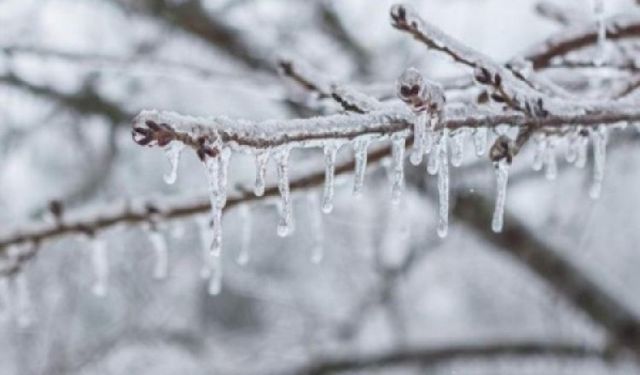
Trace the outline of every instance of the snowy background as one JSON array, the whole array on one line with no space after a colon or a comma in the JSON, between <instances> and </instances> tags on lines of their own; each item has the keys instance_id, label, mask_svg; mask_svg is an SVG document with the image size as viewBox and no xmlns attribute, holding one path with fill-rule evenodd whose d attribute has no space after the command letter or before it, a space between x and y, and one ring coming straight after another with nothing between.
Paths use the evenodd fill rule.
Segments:
<instances>
[{"instance_id":1,"label":"snowy background","mask_svg":"<svg viewBox=\"0 0 640 375\"><path fill-rule=\"evenodd\" d=\"M522 263L452 217L447 239L436 236L437 201L409 185L398 208L389 204L389 184L383 167L370 169L363 199L352 199L350 175L340 178L333 213L321 216L324 257L317 265L309 260L318 238L317 214L306 195L319 193L318 189L295 195L295 232L285 239L276 236L277 201L266 201L227 211L224 218L223 286L219 296L210 296L201 275L202 249L197 217L165 223L162 231L169 248L169 276L161 281L153 278L154 253L149 234L141 226L118 226L100 234L107 247L110 276L105 297L93 295L92 243L79 235L44 243L37 257L11 282L0 310L0 374L284 374L319 358L352 358L416 347L424 348L530 340L602 347L608 345L608 332ZM91 214L130 199L168 200L207 196L205 174L194 153L186 152L181 160L178 181L172 186L162 182L168 165L162 150L141 148L131 140L130 121L141 109L163 109L194 115L224 115L255 120L282 119L311 114L292 112L291 98L300 99L300 91L266 67L249 68L246 60L192 33L157 4L171 8L201 2L202 16L230 26L257 60L271 62L280 54L293 55L339 81L394 87L395 78L412 65L434 80L470 73L390 27L390 1L192 0L0 0L0 233L10 234L43 221L49 200L62 200L68 212ZM531 174L531 149L516 158L506 209L628 310L640 316L640 273L640 199L638 192L640 157L635 142L620 142L609 149L603 192L598 200L589 199L590 168L577 169L561 161L558 179L548 182L542 172ZM458 39L500 61L507 61L562 27L534 12L534 0L418 0L410 2L425 18ZM631 359L504 357L464 358L419 366L414 363L358 373L405 374L634 374L640 371ZM488 159L478 164L469 144L464 167L451 170L451 189L483 196L493 203L496 181ZM252 157L239 155L231 159L229 187L251 190L255 171ZM291 175L301 175L323 164L320 150L292 153ZM595 22L590 0L553 0L581 22ZM341 44L321 10L329 8L362 51ZM633 0L606 0L606 14L633 13L639 10ZM249 264L240 267L236 258L245 241L251 254ZM271 163L267 181L275 182L275 168ZM338 157L349 158L352 151L345 146ZM620 133L637 138L631 128Z\"/></svg>"}]
</instances>

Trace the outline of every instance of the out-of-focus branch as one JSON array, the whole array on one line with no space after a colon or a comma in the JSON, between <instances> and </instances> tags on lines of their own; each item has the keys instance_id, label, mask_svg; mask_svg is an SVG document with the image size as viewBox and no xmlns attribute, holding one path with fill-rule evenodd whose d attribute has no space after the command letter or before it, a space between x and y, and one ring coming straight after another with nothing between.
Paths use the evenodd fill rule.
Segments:
<instances>
[{"instance_id":1,"label":"out-of-focus branch","mask_svg":"<svg viewBox=\"0 0 640 375\"><path fill-rule=\"evenodd\" d=\"M493 207L491 203L479 196L459 194L452 212L456 217L497 249L514 257L529 269L544 280L555 290L606 330L614 345L627 349L635 355L640 357L640 321L636 315L560 254L558 250L544 241L512 215L505 214L505 226L501 234L495 234L488 228L487 223L491 222Z\"/></svg>"},{"instance_id":2,"label":"out-of-focus branch","mask_svg":"<svg viewBox=\"0 0 640 375\"><path fill-rule=\"evenodd\" d=\"M488 342L454 345L443 347L410 348L374 354L358 354L346 355L334 358L319 359L307 365L292 371L284 371L285 374L310 375L332 374L353 371L372 370L392 367L407 366L434 366L451 361L463 359L467 360L474 359L491 360L509 358L517 358L521 359L546 357L560 359L575 359L579 360L594 359L608 360L608 353L600 349L572 343L555 343L531 341L499 342Z\"/></svg>"},{"instance_id":3,"label":"out-of-focus branch","mask_svg":"<svg viewBox=\"0 0 640 375\"><path fill-rule=\"evenodd\" d=\"M239 30L209 13L200 0L173 1L167 0L110 0L116 4L125 8L163 21L201 39L253 69L272 71L272 67L267 60L255 52L256 48L246 41Z\"/></svg>"},{"instance_id":4,"label":"out-of-focus branch","mask_svg":"<svg viewBox=\"0 0 640 375\"><path fill-rule=\"evenodd\" d=\"M556 22L564 26L568 26L579 23L582 21L586 21L575 15L575 10L572 10L561 7L554 3L547 1L539 1L535 6L535 10L539 15L548 19Z\"/></svg>"},{"instance_id":5,"label":"out-of-focus branch","mask_svg":"<svg viewBox=\"0 0 640 375\"><path fill-rule=\"evenodd\" d=\"M97 114L104 116L114 124L119 125L127 123L133 115L125 110L121 106L102 97L93 90L88 87L78 92L71 94L61 92L49 87L34 84L22 79L16 75L11 73L0 75L0 84L9 85L54 102L69 108L80 114L86 115Z\"/></svg>"},{"instance_id":6,"label":"out-of-focus branch","mask_svg":"<svg viewBox=\"0 0 640 375\"><path fill-rule=\"evenodd\" d=\"M357 67L357 71L362 75L366 76L370 73L371 55L351 34L345 27L331 0L318 0L318 13L322 22L323 28L331 38L343 48L347 54L351 56Z\"/></svg>"}]
</instances>

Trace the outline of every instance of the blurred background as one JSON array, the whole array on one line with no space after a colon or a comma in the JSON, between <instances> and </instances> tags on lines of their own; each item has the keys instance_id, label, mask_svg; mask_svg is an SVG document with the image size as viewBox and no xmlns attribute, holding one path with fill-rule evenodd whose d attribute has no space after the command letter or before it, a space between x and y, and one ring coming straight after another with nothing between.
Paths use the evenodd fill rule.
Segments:
<instances>
[{"instance_id":1,"label":"blurred background","mask_svg":"<svg viewBox=\"0 0 640 375\"><path fill-rule=\"evenodd\" d=\"M225 212L222 293L211 297L201 276L202 250L197 216L163 223L161 232L169 247L169 276L159 281L153 277L154 249L148 231L140 226L117 226L98 234L106 242L110 274L106 296L93 295L92 246L81 236L67 236L43 243L37 257L5 284L5 302L0 308L0 374L275 374L320 373L400 374L637 374L640 343L633 318L640 315L640 253L640 209L637 136L631 128L619 132L626 141L610 146L601 199L589 199L590 169L571 168L561 160L559 177L552 182L531 171L531 150L526 150L515 160L507 201L507 225L516 225L515 237L490 233L490 218L478 224L461 208L453 208L448 238L436 236L437 204L428 181L424 184L424 165L408 170L407 188L399 207L391 206L384 165L369 170L363 199L352 199L350 174L339 179L334 212L324 216L309 197L321 193L317 188L295 194L295 233L284 239L276 235L276 202L265 200ZM274 61L281 55L294 56L338 81L392 92L397 77L410 65L437 81L470 73L390 27L390 1L198 0L0 0L0 232L6 236L46 220L48 201L63 201L65 211L96 215L121 201L145 199L164 201L206 197L206 174L194 153L185 151L175 185L162 182L169 165L161 149L143 149L131 140L131 120L142 109L170 110L197 116L224 115L255 120L306 117L329 111L313 104L304 90L278 76ZM409 0L422 16L456 38L503 63L565 26L540 15L533 0ZM451 170L452 197L478 213L494 202L495 178L490 162L467 151L464 166ZM251 190L255 171L252 157L235 154L230 163L230 187ZM292 177L322 169L322 152L295 150L290 159ZM564 9L579 23L595 23L591 0L555 0L550 3ZM608 0L605 7L607 15L639 12L633 0ZM236 259L243 246L250 251L249 263L241 267ZM325 256L318 264L309 259L320 242ZM267 181L275 182L275 168L271 164ZM345 146L338 157L349 158L352 151ZM383 367L367 367L379 359Z\"/></svg>"}]
</instances>

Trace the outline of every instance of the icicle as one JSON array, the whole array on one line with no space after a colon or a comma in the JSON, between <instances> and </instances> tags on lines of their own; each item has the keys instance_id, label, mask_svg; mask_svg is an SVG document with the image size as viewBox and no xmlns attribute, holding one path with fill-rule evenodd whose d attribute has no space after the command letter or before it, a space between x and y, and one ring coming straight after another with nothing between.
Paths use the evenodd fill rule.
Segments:
<instances>
[{"instance_id":1,"label":"icicle","mask_svg":"<svg viewBox=\"0 0 640 375\"><path fill-rule=\"evenodd\" d=\"M448 232L449 199L449 177L448 154L447 148L448 136L448 129L444 128L442 131L440 139L438 143L437 154L438 162L439 166L438 171L438 183L439 205L439 218L437 232L439 237L444 238Z\"/></svg>"},{"instance_id":2,"label":"icicle","mask_svg":"<svg viewBox=\"0 0 640 375\"><path fill-rule=\"evenodd\" d=\"M575 163L578 155L579 139L580 138L578 134L573 131L569 136L567 141L567 145L565 149L565 160L569 163Z\"/></svg>"},{"instance_id":3,"label":"icicle","mask_svg":"<svg viewBox=\"0 0 640 375\"><path fill-rule=\"evenodd\" d=\"M461 166L463 162L464 156L464 142L465 130L459 130L454 134L452 138L451 163L452 166L457 167Z\"/></svg>"},{"instance_id":4,"label":"icicle","mask_svg":"<svg viewBox=\"0 0 640 375\"><path fill-rule=\"evenodd\" d=\"M240 250L237 255L236 262L240 265L245 265L249 262L250 258L250 250L252 235L252 216L248 205L242 205L240 208L240 220L243 226L242 230Z\"/></svg>"},{"instance_id":5,"label":"icicle","mask_svg":"<svg viewBox=\"0 0 640 375\"><path fill-rule=\"evenodd\" d=\"M506 159L502 159L494 164L496 174L497 186L496 202L492 220L492 230L497 233L501 232L503 228L504 218L504 212L506 200L507 188L509 173L509 168L510 166Z\"/></svg>"},{"instance_id":6,"label":"icicle","mask_svg":"<svg viewBox=\"0 0 640 375\"><path fill-rule=\"evenodd\" d=\"M209 195L211 207L212 227L213 236L210 247L211 255L219 256L222 249L222 211L226 202L226 195L227 173L230 150L223 148L216 157L206 157L205 163L209 185Z\"/></svg>"},{"instance_id":7,"label":"icicle","mask_svg":"<svg viewBox=\"0 0 640 375\"><path fill-rule=\"evenodd\" d=\"M221 254L215 254L210 251L210 245L213 234L210 228L211 219L207 218L202 218L197 221L199 229L202 248L202 254L203 264L199 275L204 279L209 279L208 288L208 293L212 295L219 294L221 287L222 271Z\"/></svg>"},{"instance_id":8,"label":"icicle","mask_svg":"<svg viewBox=\"0 0 640 375\"><path fill-rule=\"evenodd\" d=\"M265 186L265 180L267 164L269 159L269 151L260 151L255 154L256 178L254 192L256 196L261 196L264 194Z\"/></svg>"},{"instance_id":9,"label":"icicle","mask_svg":"<svg viewBox=\"0 0 640 375\"><path fill-rule=\"evenodd\" d=\"M542 136L536 136L535 139L535 147L532 168L535 171L541 171L544 165L546 152L547 148L547 144L546 139Z\"/></svg>"},{"instance_id":10,"label":"icicle","mask_svg":"<svg viewBox=\"0 0 640 375\"><path fill-rule=\"evenodd\" d=\"M333 202L335 178L335 169L336 155L339 147L334 143L329 143L324 146L325 176L325 181L323 194L322 209L323 212L329 214L333 209Z\"/></svg>"},{"instance_id":11,"label":"icicle","mask_svg":"<svg viewBox=\"0 0 640 375\"><path fill-rule=\"evenodd\" d=\"M151 230L149 233L149 239L153 246L155 255L155 263L153 273L153 277L156 279L165 279L168 274L168 250L166 241L162 233L156 230Z\"/></svg>"},{"instance_id":12,"label":"icicle","mask_svg":"<svg viewBox=\"0 0 640 375\"><path fill-rule=\"evenodd\" d=\"M486 128L478 128L474 130L473 137L476 156L480 157L484 155L486 151L487 145L487 132Z\"/></svg>"},{"instance_id":13,"label":"icicle","mask_svg":"<svg viewBox=\"0 0 640 375\"><path fill-rule=\"evenodd\" d=\"M15 309L15 314L19 327L26 328L30 326L33 322L34 318L33 314L34 314L28 282L24 272L19 272L14 276L15 290L16 295L15 300L16 304Z\"/></svg>"},{"instance_id":14,"label":"icicle","mask_svg":"<svg viewBox=\"0 0 640 375\"><path fill-rule=\"evenodd\" d=\"M544 156L545 172L545 176L547 180L555 180L557 177L557 173L558 173L556 157L555 152L555 147L553 142L549 141L548 146L545 151Z\"/></svg>"},{"instance_id":15,"label":"icicle","mask_svg":"<svg viewBox=\"0 0 640 375\"><path fill-rule=\"evenodd\" d=\"M605 16L604 11L604 0L593 0L593 10L595 15L598 28L597 39L597 43L598 53L596 57L595 61L597 65L602 65L607 59L607 51L606 28Z\"/></svg>"},{"instance_id":16,"label":"icicle","mask_svg":"<svg viewBox=\"0 0 640 375\"><path fill-rule=\"evenodd\" d=\"M290 233L292 224L292 206L290 194L289 184L288 169L289 149L285 148L276 155L277 163L278 186L281 197L280 210L280 217L277 228L277 234L281 237L285 237Z\"/></svg>"},{"instance_id":17,"label":"icicle","mask_svg":"<svg viewBox=\"0 0 640 375\"><path fill-rule=\"evenodd\" d=\"M427 142L427 122L428 118L425 110L416 114L414 121L414 142L412 152L410 156L410 162L414 165L418 165L422 162L423 156L425 153L425 146Z\"/></svg>"},{"instance_id":18,"label":"icicle","mask_svg":"<svg viewBox=\"0 0 640 375\"><path fill-rule=\"evenodd\" d=\"M362 195L366 170L367 160L367 151L370 140L366 137L362 137L355 140L354 143L355 171L354 178L353 193L356 197Z\"/></svg>"},{"instance_id":19,"label":"icicle","mask_svg":"<svg viewBox=\"0 0 640 375\"><path fill-rule=\"evenodd\" d=\"M311 261L316 264L322 261L324 254L324 243L323 218L319 209L319 200L315 193L310 193L307 195L309 206L309 217L313 243L312 242L311 257Z\"/></svg>"},{"instance_id":20,"label":"icicle","mask_svg":"<svg viewBox=\"0 0 640 375\"><path fill-rule=\"evenodd\" d=\"M590 191L590 198L596 199L600 197L602 184L604 177L606 161L607 132L605 126L599 126L592 132L594 161L593 182Z\"/></svg>"},{"instance_id":21,"label":"icicle","mask_svg":"<svg viewBox=\"0 0 640 375\"><path fill-rule=\"evenodd\" d=\"M439 152L435 151L430 154L427 164L427 173L431 175L434 175L438 173L439 162L438 153Z\"/></svg>"},{"instance_id":22,"label":"icicle","mask_svg":"<svg viewBox=\"0 0 640 375\"><path fill-rule=\"evenodd\" d=\"M577 158L575 163L576 167L580 168L584 168L586 166L587 158L588 144L588 140L587 136L581 135L580 135L578 140L577 149Z\"/></svg>"},{"instance_id":23,"label":"icicle","mask_svg":"<svg viewBox=\"0 0 640 375\"><path fill-rule=\"evenodd\" d=\"M393 162L392 167L392 194L391 202L397 205L400 201L402 193L404 181L404 164L405 144L406 140L404 136L396 135L392 139L392 158Z\"/></svg>"},{"instance_id":24,"label":"icicle","mask_svg":"<svg viewBox=\"0 0 640 375\"><path fill-rule=\"evenodd\" d=\"M209 280L208 287L208 293L211 295L218 295L221 290L222 279L223 273L221 256L216 256L212 254L209 254L210 258L210 267L211 267Z\"/></svg>"},{"instance_id":25,"label":"icicle","mask_svg":"<svg viewBox=\"0 0 640 375\"><path fill-rule=\"evenodd\" d=\"M166 184L174 184L177 178L178 172L179 162L181 153L185 147L183 143L175 141L170 143L164 149L170 164L170 170L162 176Z\"/></svg>"},{"instance_id":26,"label":"icicle","mask_svg":"<svg viewBox=\"0 0 640 375\"><path fill-rule=\"evenodd\" d=\"M93 238L91 241L91 260L94 273L94 283L92 287L92 292L97 296L101 297L106 295L108 286L109 268L106 247L106 243L103 239L97 238Z\"/></svg>"}]
</instances>

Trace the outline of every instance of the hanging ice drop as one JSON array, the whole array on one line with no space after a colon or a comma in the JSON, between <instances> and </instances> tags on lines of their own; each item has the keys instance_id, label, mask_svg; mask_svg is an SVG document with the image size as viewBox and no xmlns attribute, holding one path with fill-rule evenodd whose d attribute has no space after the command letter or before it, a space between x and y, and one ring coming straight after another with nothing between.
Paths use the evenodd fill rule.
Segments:
<instances>
[{"instance_id":1,"label":"hanging ice drop","mask_svg":"<svg viewBox=\"0 0 640 375\"><path fill-rule=\"evenodd\" d=\"M414 121L414 142L412 151L410 157L410 162L414 165L418 165L422 162L423 156L425 153L425 146L427 142L427 124L428 118L425 110L416 114Z\"/></svg>"}]
</instances>

